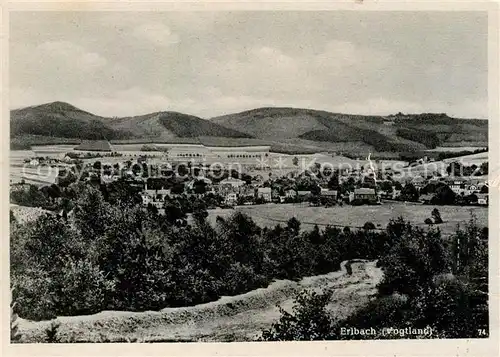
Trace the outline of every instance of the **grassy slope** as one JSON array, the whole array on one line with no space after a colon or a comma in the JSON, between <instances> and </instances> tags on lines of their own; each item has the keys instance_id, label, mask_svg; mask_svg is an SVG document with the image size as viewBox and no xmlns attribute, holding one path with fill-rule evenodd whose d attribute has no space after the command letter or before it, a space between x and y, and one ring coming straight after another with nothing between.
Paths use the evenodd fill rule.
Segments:
<instances>
[{"instance_id":1,"label":"grassy slope","mask_svg":"<svg viewBox=\"0 0 500 357\"><path fill-rule=\"evenodd\" d=\"M260 227L273 227L279 224L284 225L292 215L299 220L303 229L312 229L316 223L321 227L329 225L338 225L342 228L346 225L361 227L368 221L385 228L390 220L402 216L413 224L425 229L428 227L423 221L429 217L433 209L438 208L445 223L437 226L445 236L456 231L457 224L464 225L470 218L471 212L475 213L479 226L488 226L488 209L484 207L472 206L443 206L425 205L392 201L387 201L379 206L352 206L348 205L329 207L311 207L307 204L275 204L244 206L239 206L235 209L251 217ZM209 211L208 221L213 224L218 216L224 217L234 213L234 209L215 209Z\"/></svg>"},{"instance_id":2,"label":"grassy slope","mask_svg":"<svg viewBox=\"0 0 500 357\"><path fill-rule=\"evenodd\" d=\"M11 111L11 136L16 137L24 135L37 135L51 137L74 138L96 140L126 138L132 135L126 131L112 129L104 118L79 109L66 103L57 102L20 109Z\"/></svg>"},{"instance_id":3,"label":"grassy slope","mask_svg":"<svg viewBox=\"0 0 500 357\"><path fill-rule=\"evenodd\" d=\"M479 120L465 120L451 118L437 114L413 115L391 118L396 122L391 125L385 125L388 119L380 116L372 116L350 115L305 109L287 108L262 108L213 118L211 120L227 127L232 127L259 137L283 141L294 139L308 140L313 142L342 143L363 143L378 152L421 151L440 143L461 141L472 142L487 142L487 122ZM339 151L343 147L348 145L339 145Z\"/></svg>"},{"instance_id":4,"label":"grassy slope","mask_svg":"<svg viewBox=\"0 0 500 357\"><path fill-rule=\"evenodd\" d=\"M227 128L195 116L174 112L159 112L140 116L114 119L110 121L112 127L121 130L129 131L136 137L140 137L159 138L164 139L178 137L187 137L210 136L220 137L249 138L253 136L242 133L237 130Z\"/></svg>"},{"instance_id":5,"label":"grassy slope","mask_svg":"<svg viewBox=\"0 0 500 357\"><path fill-rule=\"evenodd\" d=\"M65 143L67 138L78 140L84 139L95 140L120 140L138 138L151 138L165 140L174 138L197 137L202 135L211 136L241 138L249 138L253 136L232 129L223 127L217 124L194 116L173 112L159 112L141 116L121 118L107 118L94 115L63 102L55 102L11 111L11 127L12 147L18 149L27 148L31 145L38 144L46 144Z\"/></svg>"},{"instance_id":6,"label":"grassy slope","mask_svg":"<svg viewBox=\"0 0 500 357\"><path fill-rule=\"evenodd\" d=\"M403 116L395 117L395 123L397 127L403 128L408 128L416 132L423 131L436 134L442 141L441 145L446 145L461 142L480 143L487 146L488 142L488 121L484 120L466 119L456 119L445 116L441 114L419 114L421 115Z\"/></svg>"}]
</instances>

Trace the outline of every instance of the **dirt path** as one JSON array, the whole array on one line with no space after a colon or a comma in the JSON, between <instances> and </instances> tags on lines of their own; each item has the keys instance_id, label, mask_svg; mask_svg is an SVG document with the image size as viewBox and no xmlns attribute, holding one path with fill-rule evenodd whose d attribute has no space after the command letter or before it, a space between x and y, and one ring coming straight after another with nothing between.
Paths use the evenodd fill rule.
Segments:
<instances>
[{"instance_id":1,"label":"dirt path","mask_svg":"<svg viewBox=\"0 0 500 357\"><path fill-rule=\"evenodd\" d=\"M167 308L160 311L136 312L104 311L94 315L57 318L60 323L59 334L62 341L83 341L90 342L134 340L147 342L151 341L246 341L258 338L262 330L270 327L280 316L277 304L287 310L291 309L296 294L305 288L320 290L326 288L334 288L334 293L328 308L336 318L343 318L368 302L382 276L381 270L375 267L375 262L357 261L352 263L352 275L347 274L345 266L346 262L342 263L340 271L318 276L304 278L299 282L284 280L276 281L265 288L257 289L241 295L221 298L217 301L190 307L174 308ZM35 322L20 319L19 328L26 342L43 341L45 328L49 327L49 321Z\"/></svg>"}]
</instances>

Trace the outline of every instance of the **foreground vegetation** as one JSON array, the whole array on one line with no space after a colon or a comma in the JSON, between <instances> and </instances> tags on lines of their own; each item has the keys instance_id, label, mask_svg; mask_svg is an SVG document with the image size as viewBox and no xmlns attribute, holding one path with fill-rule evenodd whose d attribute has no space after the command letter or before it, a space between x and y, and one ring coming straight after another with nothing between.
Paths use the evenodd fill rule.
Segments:
<instances>
[{"instance_id":1,"label":"foreground vegetation","mask_svg":"<svg viewBox=\"0 0 500 357\"><path fill-rule=\"evenodd\" d=\"M378 296L366 306L345 320L337 321L333 320L328 312L327 307L332 291L317 293L313 291L304 291L297 297L292 313L281 309L281 319L262 334L262 339L270 341L293 340L379 339L384 338L457 338L488 337L488 270L487 229L479 230L473 218L464 229L458 229L448 246L443 243L439 231L432 230L426 234L407 223L389 225L388 230L399 237L398 241L382 256L379 262L384 272L384 278L378 286ZM373 334L343 334L342 330L349 328L365 329L373 327ZM406 327L419 331L433 331L429 334L415 333L400 334ZM390 328L400 333L384 334L384 328Z\"/></svg>"},{"instance_id":2,"label":"foreground vegetation","mask_svg":"<svg viewBox=\"0 0 500 357\"><path fill-rule=\"evenodd\" d=\"M293 218L284 226L262 229L246 216L238 212L226 219L219 218L214 226L206 222L207 213L202 205L193 210L193 224L187 225L184 205L172 207L165 216L159 216L156 211L142 209L127 191L116 191L110 196L89 185L72 185L71 215L46 215L33 222L21 225L11 218L11 283L14 290L15 311L20 317L33 320L45 320L60 316L90 314L105 310L123 310L142 311L189 305L215 300L224 295L234 295L265 286L275 279L298 279L337 270L343 260L359 258L380 260L386 276L380 286L380 299L375 302L384 306L352 317L354 322L367 327L400 316L401 323L411 314L423 314L422 323L439 322L444 329L460 316L467 316L470 327L460 330L463 336L471 336L472 330L487 325L486 301L473 294L476 290L487 293L486 231L479 231L475 224L470 224L465 231L458 231L450 243L445 245L438 230L426 231L413 227L401 219L390 222L385 231L373 230L369 227L359 230L314 227L310 232L301 230L299 221ZM400 304L383 305L384 298L390 300L395 293L405 297ZM267 334L267 339L288 339L290 335L282 336L276 328ZM313 311L322 312L322 299L315 299ZM442 303L444 307L432 310L435 303ZM313 339L332 337L319 333ZM436 294L446 296L445 300L436 300ZM312 339L298 334L294 339ZM429 296L425 291L436 292Z\"/></svg>"}]
</instances>

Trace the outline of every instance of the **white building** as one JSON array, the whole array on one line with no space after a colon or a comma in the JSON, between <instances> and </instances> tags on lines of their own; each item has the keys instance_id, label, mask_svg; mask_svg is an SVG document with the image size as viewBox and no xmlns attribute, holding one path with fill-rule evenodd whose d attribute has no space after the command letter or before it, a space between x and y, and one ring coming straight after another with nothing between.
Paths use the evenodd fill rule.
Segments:
<instances>
[{"instance_id":1,"label":"white building","mask_svg":"<svg viewBox=\"0 0 500 357\"><path fill-rule=\"evenodd\" d=\"M235 193L227 193L225 197L225 204L228 205L235 205L237 202L237 194Z\"/></svg>"},{"instance_id":2,"label":"white building","mask_svg":"<svg viewBox=\"0 0 500 357\"><path fill-rule=\"evenodd\" d=\"M262 199L267 202L270 202L272 198L271 189L270 187L262 187L257 189L257 197Z\"/></svg>"},{"instance_id":3,"label":"white building","mask_svg":"<svg viewBox=\"0 0 500 357\"><path fill-rule=\"evenodd\" d=\"M219 186L230 186L233 188L238 188L246 184L246 182L242 180L230 177L227 178L219 182Z\"/></svg>"},{"instance_id":4,"label":"white building","mask_svg":"<svg viewBox=\"0 0 500 357\"><path fill-rule=\"evenodd\" d=\"M481 205L488 205L488 194L477 194L478 200L478 204Z\"/></svg>"}]
</instances>

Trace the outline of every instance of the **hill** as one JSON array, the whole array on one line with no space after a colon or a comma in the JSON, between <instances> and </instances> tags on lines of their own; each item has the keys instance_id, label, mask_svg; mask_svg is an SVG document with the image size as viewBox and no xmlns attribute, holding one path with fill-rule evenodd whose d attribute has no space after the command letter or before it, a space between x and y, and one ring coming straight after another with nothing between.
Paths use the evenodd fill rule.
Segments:
<instances>
[{"instance_id":1,"label":"hill","mask_svg":"<svg viewBox=\"0 0 500 357\"><path fill-rule=\"evenodd\" d=\"M131 133L135 137L146 138L144 137L152 138L165 139L179 137L190 137L209 136L220 137L243 138L251 138L252 135L240 132L239 130L224 127L216 123L191 115L175 112L171 112L165 111L139 116L111 119L110 123L113 128Z\"/></svg>"},{"instance_id":2,"label":"hill","mask_svg":"<svg viewBox=\"0 0 500 357\"><path fill-rule=\"evenodd\" d=\"M251 135L234 130L195 116L174 112L159 112L140 116L120 118L108 118L95 115L63 102L54 102L46 104L19 109L11 111L10 119L11 129L11 148L16 149L28 148L32 145L51 143L65 143L69 138L78 142L82 140L114 140L147 139L151 140L160 139L186 138L202 136L210 136L240 138L251 138Z\"/></svg>"},{"instance_id":3,"label":"hill","mask_svg":"<svg viewBox=\"0 0 500 357\"><path fill-rule=\"evenodd\" d=\"M124 131L116 130L107 124L105 118L89 113L64 102L54 102L46 104L11 111L10 121L11 127L11 136L16 137L24 135L35 135L53 137L86 139L91 140L126 138L132 135Z\"/></svg>"},{"instance_id":4,"label":"hill","mask_svg":"<svg viewBox=\"0 0 500 357\"><path fill-rule=\"evenodd\" d=\"M178 139L209 137L262 140L272 145L277 151L290 153L330 151L355 153L360 152L386 153L417 152L441 146L488 146L488 122L484 120L451 118L441 113L436 114L430 113L411 115L399 113L388 117L353 115L308 109L292 108L260 108L213 118L208 120L196 116L170 111L157 112L139 116L116 118L108 118L95 115L63 102L54 102L11 111L11 148L16 149L28 148L32 145L51 143L67 143L67 141L96 140L163 142Z\"/></svg>"},{"instance_id":5,"label":"hill","mask_svg":"<svg viewBox=\"0 0 500 357\"><path fill-rule=\"evenodd\" d=\"M484 120L450 118L444 114L428 114L408 115L400 114L387 117L377 116L350 115L309 109L287 108L260 108L247 111L212 118L211 121L229 128L234 128L259 138L280 141L287 141L293 138L298 145L302 139L315 142L340 143L351 143L355 142L367 145L375 151L384 152L416 151L434 148L440 145L453 144L458 142L487 144L488 138L488 122Z\"/></svg>"}]
</instances>

